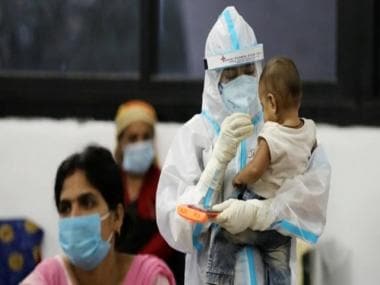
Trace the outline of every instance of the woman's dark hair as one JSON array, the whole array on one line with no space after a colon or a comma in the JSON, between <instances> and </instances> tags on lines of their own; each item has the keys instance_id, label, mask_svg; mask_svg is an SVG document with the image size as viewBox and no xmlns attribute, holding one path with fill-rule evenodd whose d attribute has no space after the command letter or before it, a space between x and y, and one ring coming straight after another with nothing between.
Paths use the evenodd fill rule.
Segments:
<instances>
[{"instance_id":1,"label":"woman's dark hair","mask_svg":"<svg viewBox=\"0 0 380 285\"><path fill-rule=\"evenodd\" d=\"M61 163L57 171L55 182L55 202L58 209L63 184L66 178L71 175L77 170L81 170L84 172L87 179L92 186L98 190L106 202L110 210L115 210L118 204L123 205L123 186L119 167L116 163L110 151L103 147L94 145L89 145L82 152L73 154L71 155Z\"/></svg>"}]
</instances>

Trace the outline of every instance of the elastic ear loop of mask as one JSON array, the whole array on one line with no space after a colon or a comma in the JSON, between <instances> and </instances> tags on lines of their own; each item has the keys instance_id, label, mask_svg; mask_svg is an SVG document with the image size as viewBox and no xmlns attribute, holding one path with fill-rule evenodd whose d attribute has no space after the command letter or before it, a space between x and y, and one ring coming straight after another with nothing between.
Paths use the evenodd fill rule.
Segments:
<instances>
[{"instance_id":1,"label":"elastic ear loop of mask","mask_svg":"<svg viewBox=\"0 0 380 285\"><path fill-rule=\"evenodd\" d=\"M100 217L100 221L103 221L107 219L110 215L110 211L108 211L108 212L104 214L101 216ZM113 237L114 233L113 230L109 236L106 241L109 243L110 243Z\"/></svg>"}]
</instances>

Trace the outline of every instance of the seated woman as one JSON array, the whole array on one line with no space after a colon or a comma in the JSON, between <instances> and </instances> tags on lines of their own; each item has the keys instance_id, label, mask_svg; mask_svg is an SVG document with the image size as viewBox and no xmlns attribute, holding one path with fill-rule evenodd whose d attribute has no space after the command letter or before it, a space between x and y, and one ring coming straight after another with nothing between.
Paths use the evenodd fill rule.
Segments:
<instances>
[{"instance_id":1,"label":"seated woman","mask_svg":"<svg viewBox=\"0 0 380 285\"><path fill-rule=\"evenodd\" d=\"M58 285L81 284L145 284L150 285L175 284L173 274L162 260L152 255L132 255L120 253L115 247L115 243L119 237L124 215L123 196L123 191L119 168L115 162L110 152L103 147L95 146L88 146L83 152L73 154L61 163L56 174L55 187L55 202L60 216L59 223L59 241L65 255L47 259L40 263L35 269L21 284L41 284Z\"/></svg>"},{"instance_id":2,"label":"seated woman","mask_svg":"<svg viewBox=\"0 0 380 285\"><path fill-rule=\"evenodd\" d=\"M155 126L157 119L155 110L151 104L141 100L132 100L124 103L118 108L115 120L116 130L116 140L115 158L122 170L124 204L126 208L125 219L121 232L122 237L117 245L118 249L124 252L136 254L153 254L165 260L174 273L177 283L182 285L184 277L184 254L176 251L170 247L160 234L157 225L155 212L157 187L160 175L160 169L158 165L154 144L155 134Z\"/></svg>"}]
</instances>

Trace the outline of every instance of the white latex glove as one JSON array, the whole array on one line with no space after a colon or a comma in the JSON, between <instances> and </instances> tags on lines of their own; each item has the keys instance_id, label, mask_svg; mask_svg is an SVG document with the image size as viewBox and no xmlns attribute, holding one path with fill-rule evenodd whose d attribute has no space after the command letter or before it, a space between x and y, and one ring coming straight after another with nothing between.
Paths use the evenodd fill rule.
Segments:
<instances>
[{"instance_id":1,"label":"white latex glove","mask_svg":"<svg viewBox=\"0 0 380 285\"><path fill-rule=\"evenodd\" d=\"M244 139L250 136L253 132L253 125L250 117L248 114L240 113L234 113L223 120L221 127L220 135L217 141L213 153L217 159L221 162L227 163L231 161L236 154L237 149L240 142Z\"/></svg>"},{"instance_id":2,"label":"white latex glove","mask_svg":"<svg viewBox=\"0 0 380 285\"><path fill-rule=\"evenodd\" d=\"M245 200L230 199L213 206L211 210L220 211L222 212L216 217L215 222L232 234L237 234L249 228L253 230L267 230L274 221L275 217L271 208L271 199L263 200L251 199L253 200Z\"/></svg>"},{"instance_id":3,"label":"white latex glove","mask_svg":"<svg viewBox=\"0 0 380 285\"><path fill-rule=\"evenodd\" d=\"M216 142L212 155L203 172L197 185L198 189L205 193L209 187L216 191L220 191L227 165L233 158L236 154L237 148L241 140L242 140L250 136L253 132L253 127L249 115L241 113L235 113L227 117L226 117L221 126L220 134Z\"/></svg>"}]
</instances>

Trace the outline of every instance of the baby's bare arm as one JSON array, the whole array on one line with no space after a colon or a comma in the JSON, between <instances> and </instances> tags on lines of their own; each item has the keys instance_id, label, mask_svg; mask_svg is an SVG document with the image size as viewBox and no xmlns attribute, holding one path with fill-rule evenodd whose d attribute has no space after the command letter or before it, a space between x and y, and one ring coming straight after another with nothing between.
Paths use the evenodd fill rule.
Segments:
<instances>
[{"instance_id":1,"label":"baby's bare arm","mask_svg":"<svg viewBox=\"0 0 380 285\"><path fill-rule=\"evenodd\" d=\"M239 187L243 185L251 184L257 181L261 177L268 167L270 163L270 151L267 143L265 139L259 138L257 149L253 158L246 167L237 174L234 179L233 183L235 187Z\"/></svg>"}]
</instances>

